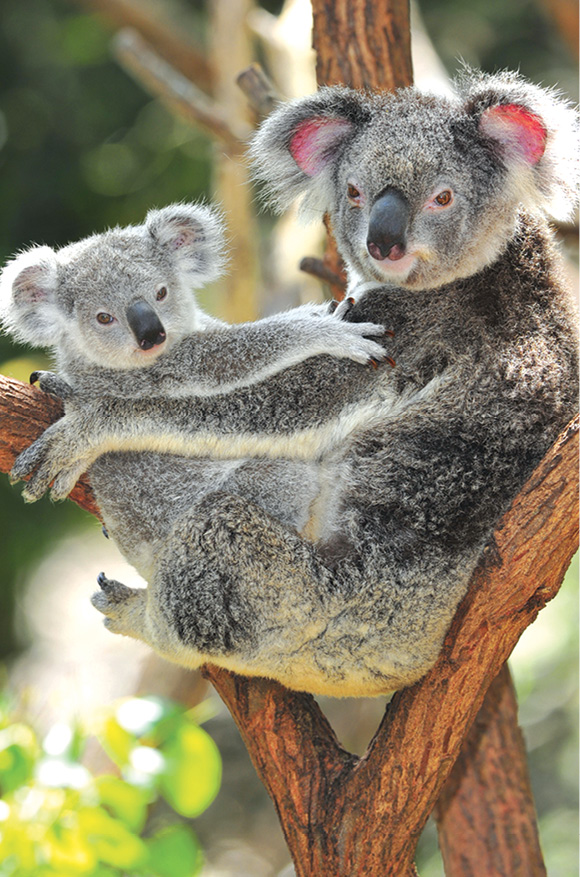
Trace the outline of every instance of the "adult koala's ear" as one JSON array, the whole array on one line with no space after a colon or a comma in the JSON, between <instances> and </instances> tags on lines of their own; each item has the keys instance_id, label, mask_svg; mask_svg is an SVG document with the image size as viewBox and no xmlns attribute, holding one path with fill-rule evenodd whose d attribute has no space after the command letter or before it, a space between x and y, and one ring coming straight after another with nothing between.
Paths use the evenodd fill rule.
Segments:
<instances>
[{"instance_id":1,"label":"adult koala's ear","mask_svg":"<svg viewBox=\"0 0 580 877\"><path fill-rule=\"evenodd\" d=\"M49 347L58 343L66 317L57 300L58 284L58 266L55 252L48 245L32 248L20 254L7 264L0 275L0 322L6 331L22 341L36 346Z\"/></svg>"},{"instance_id":2,"label":"adult koala's ear","mask_svg":"<svg viewBox=\"0 0 580 877\"><path fill-rule=\"evenodd\" d=\"M254 137L250 147L250 154L254 167L254 177L266 184L266 198L273 207L281 211L290 205L297 196L306 194L301 211L303 215L313 209L316 215L329 208L333 195L332 169L346 147L366 123L370 115L369 99L355 90L337 86L322 88L317 94L282 104L265 120Z\"/></svg>"},{"instance_id":3,"label":"adult koala's ear","mask_svg":"<svg viewBox=\"0 0 580 877\"><path fill-rule=\"evenodd\" d=\"M222 217L216 210L203 205L189 204L172 204L166 207L149 211L146 217L144 226L156 245L170 258L174 260L179 271L186 276L189 283L197 286L216 279L223 271L226 255Z\"/></svg>"},{"instance_id":4,"label":"adult koala's ear","mask_svg":"<svg viewBox=\"0 0 580 877\"><path fill-rule=\"evenodd\" d=\"M479 135L487 142L508 172L507 184L526 208L533 210L544 210L559 219L567 219L577 203L578 187L578 116L574 109L554 91L541 88L526 81L517 74L508 72L490 75L467 70L459 81L459 92L463 92L465 109L477 122Z\"/></svg>"}]
</instances>

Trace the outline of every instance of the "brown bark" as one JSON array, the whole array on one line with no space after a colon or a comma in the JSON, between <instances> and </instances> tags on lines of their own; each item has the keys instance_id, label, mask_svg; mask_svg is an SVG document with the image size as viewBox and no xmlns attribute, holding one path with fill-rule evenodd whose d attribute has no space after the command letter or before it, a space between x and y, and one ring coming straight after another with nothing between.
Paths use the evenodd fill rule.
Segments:
<instances>
[{"instance_id":1,"label":"brown bark","mask_svg":"<svg viewBox=\"0 0 580 877\"><path fill-rule=\"evenodd\" d=\"M498 525L493 543L474 574L469 592L459 607L438 663L418 684L395 695L365 756L360 759L343 751L313 698L288 691L271 681L246 679L210 666L205 672L231 709L256 767L274 801L299 877L339 877L411 875L416 841L446 781L487 690L522 633L543 605L556 594L578 540L577 521L578 485L577 461L578 424L576 419L544 459ZM27 445L60 411L60 406L37 390L0 377L0 469L8 470L17 452ZM464 781L457 773L455 795L446 790L442 807L457 794ZM494 820L499 819L496 798L488 798ZM485 763L494 746L487 742L481 751ZM77 492L76 501L87 508L88 496ZM497 785L483 777L483 785L497 794ZM513 811L501 808L507 818L513 820ZM501 704L491 714L503 714Z\"/></svg>"},{"instance_id":2,"label":"brown bark","mask_svg":"<svg viewBox=\"0 0 580 877\"><path fill-rule=\"evenodd\" d=\"M544 877L546 871L543 861L536 824L536 816L527 768L525 746L517 721L517 701L508 666L504 665L491 685L462 748L459 757L435 807L435 817L438 825L439 843L447 877L464 877L468 875L495 875L499 877Z\"/></svg>"},{"instance_id":3,"label":"brown bark","mask_svg":"<svg viewBox=\"0 0 580 877\"><path fill-rule=\"evenodd\" d=\"M377 0L373 3L366 0L312 0L313 18L313 46L317 54L317 81L319 85L346 84L354 88L391 90L411 84L412 78L408 0Z\"/></svg>"}]
</instances>

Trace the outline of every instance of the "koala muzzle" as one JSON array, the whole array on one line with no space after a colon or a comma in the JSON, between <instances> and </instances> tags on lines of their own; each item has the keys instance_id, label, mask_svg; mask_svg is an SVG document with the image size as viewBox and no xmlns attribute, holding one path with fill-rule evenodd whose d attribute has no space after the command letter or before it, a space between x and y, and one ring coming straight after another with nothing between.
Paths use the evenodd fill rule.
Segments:
<instances>
[{"instance_id":1,"label":"koala muzzle","mask_svg":"<svg viewBox=\"0 0 580 877\"><path fill-rule=\"evenodd\" d=\"M156 312L150 304L143 300L137 300L127 308L126 315L128 323L136 339L139 346L142 350L148 350L163 343L167 337L163 325L160 321Z\"/></svg>"},{"instance_id":2,"label":"koala muzzle","mask_svg":"<svg viewBox=\"0 0 580 877\"><path fill-rule=\"evenodd\" d=\"M378 197L372 206L370 213L367 240L367 249L372 258L379 261L388 258L394 261L405 255L406 241L406 235L410 211L407 199L397 190L393 188L387 188Z\"/></svg>"}]
</instances>

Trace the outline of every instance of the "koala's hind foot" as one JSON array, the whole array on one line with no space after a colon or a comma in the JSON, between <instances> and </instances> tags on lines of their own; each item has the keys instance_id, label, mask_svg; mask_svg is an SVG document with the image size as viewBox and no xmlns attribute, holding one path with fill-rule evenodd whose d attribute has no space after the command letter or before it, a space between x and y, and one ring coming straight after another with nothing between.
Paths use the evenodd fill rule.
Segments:
<instances>
[{"instance_id":1,"label":"koala's hind foot","mask_svg":"<svg viewBox=\"0 0 580 877\"><path fill-rule=\"evenodd\" d=\"M147 601L147 589L133 589L115 580L108 579L104 573L100 573L97 580L101 590L94 593L91 598L92 605L106 616L104 624L112 632L143 640L146 639L145 630L145 625Z\"/></svg>"}]
</instances>

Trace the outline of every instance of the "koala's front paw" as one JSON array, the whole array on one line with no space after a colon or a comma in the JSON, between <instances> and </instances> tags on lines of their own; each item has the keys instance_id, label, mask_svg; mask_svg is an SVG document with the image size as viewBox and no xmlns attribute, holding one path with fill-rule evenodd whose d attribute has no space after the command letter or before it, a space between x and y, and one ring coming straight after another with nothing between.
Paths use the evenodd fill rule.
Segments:
<instances>
[{"instance_id":1,"label":"koala's front paw","mask_svg":"<svg viewBox=\"0 0 580 877\"><path fill-rule=\"evenodd\" d=\"M62 378L50 371L35 371L30 376L30 384L37 384L42 391L49 394L68 401L74 394L72 387Z\"/></svg>"},{"instance_id":2,"label":"koala's front paw","mask_svg":"<svg viewBox=\"0 0 580 877\"><path fill-rule=\"evenodd\" d=\"M15 482L31 476L22 493L24 500L33 503L44 495L53 481L52 498L56 500L64 499L71 491L92 460L83 454L82 433L73 418L66 416L49 427L42 435L18 456L9 475L11 482Z\"/></svg>"},{"instance_id":3,"label":"koala's front paw","mask_svg":"<svg viewBox=\"0 0 580 877\"><path fill-rule=\"evenodd\" d=\"M371 364L375 366L382 362L388 362L394 366L394 362L385 349L386 338L393 335L380 324L368 322L352 322L343 320L337 307L333 315L322 317L320 327L320 343L328 345L324 351L336 356L352 359L363 364Z\"/></svg>"},{"instance_id":4,"label":"koala's front paw","mask_svg":"<svg viewBox=\"0 0 580 877\"><path fill-rule=\"evenodd\" d=\"M380 351L378 355L372 350L366 360L359 360L370 364L376 368L381 363L387 363L393 367L396 363L393 358L388 355L383 345L386 343L386 339L394 337L394 332L379 324L367 323L359 323L349 320L348 316L357 302L353 297L347 297L340 302L332 301L329 311L335 319L346 322L351 328L358 327L355 331L363 336L369 347L374 344L380 346Z\"/></svg>"},{"instance_id":5,"label":"koala's front paw","mask_svg":"<svg viewBox=\"0 0 580 877\"><path fill-rule=\"evenodd\" d=\"M108 579L103 572L96 579L101 589L93 594L91 598L92 605L105 616L104 624L111 632L130 636L142 640L144 632L143 627L145 619L146 603L146 589L133 589L115 580Z\"/></svg>"}]
</instances>

